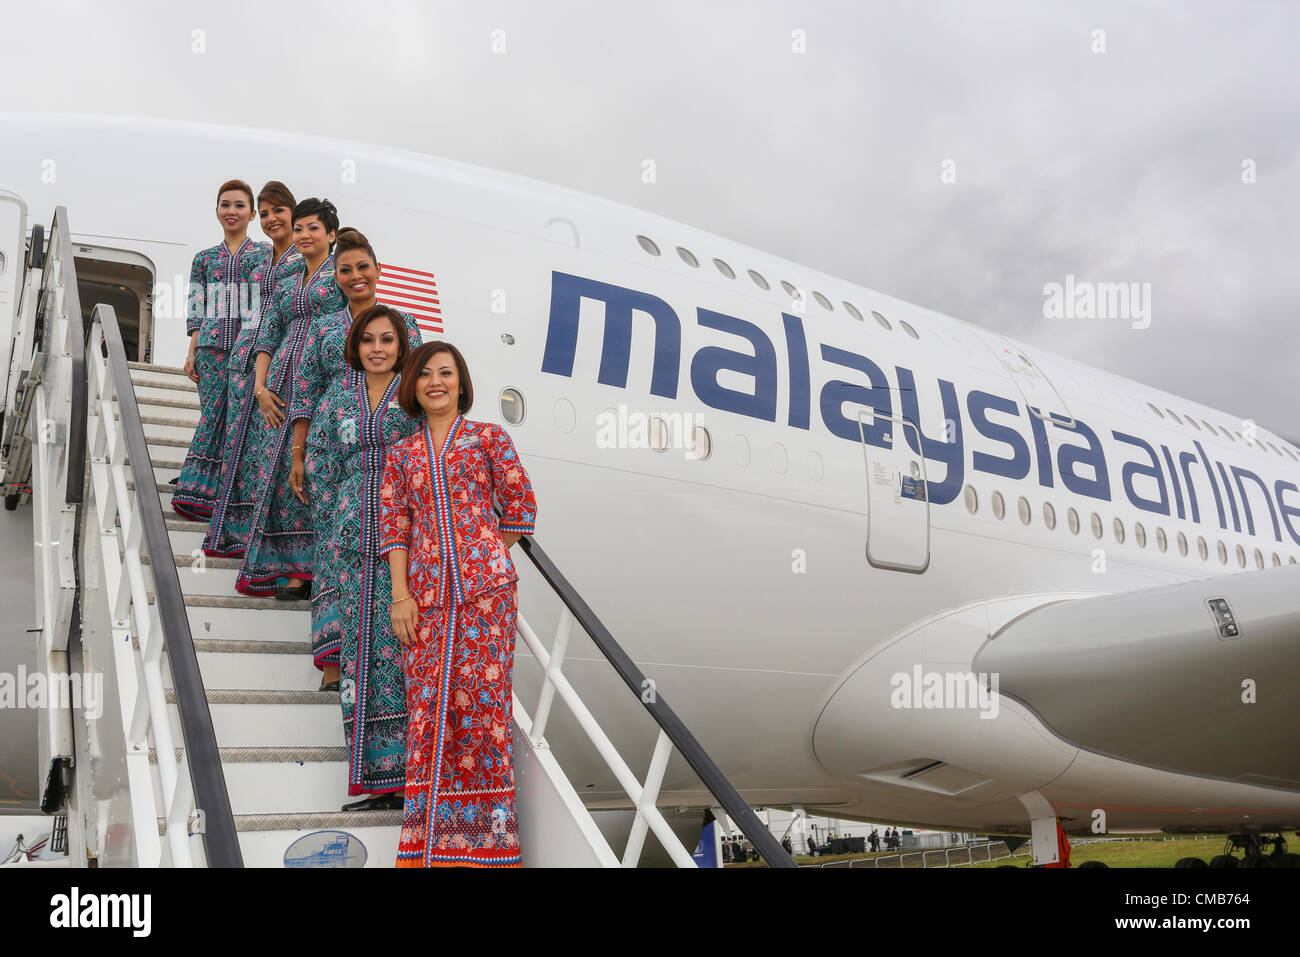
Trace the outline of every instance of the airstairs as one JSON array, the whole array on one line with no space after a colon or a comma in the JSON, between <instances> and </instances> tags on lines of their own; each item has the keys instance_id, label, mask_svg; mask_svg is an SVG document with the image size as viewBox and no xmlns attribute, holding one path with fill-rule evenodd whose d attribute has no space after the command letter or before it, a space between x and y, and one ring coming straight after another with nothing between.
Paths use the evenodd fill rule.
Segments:
<instances>
[{"instance_id":1,"label":"airstairs","mask_svg":"<svg viewBox=\"0 0 1300 957\"><path fill-rule=\"evenodd\" d=\"M204 557L200 546L207 526L175 517L169 499L200 414L197 390L180 369L127 361L115 315L108 305L96 305L84 322L66 210L58 208L43 256L37 227L17 308L6 425L6 489L30 489L35 525L40 656L48 681L72 691L42 716L40 751L44 812L67 814L71 862L109 866L299 866L305 861L360 862L348 849L361 845L367 866L392 866L397 848L401 811L343 812L347 764L338 693L320 691L309 648L310 603L244 597L233 589L239 560ZM694 831L671 825L657 801L673 753L687 763L716 813L726 812L774 867L794 865L658 693L643 696L647 681L536 541L525 540L515 551L522 572L523 551L561 609L550 647L531 629L521 600L516 670L541 667L539 698L530 710L515 696L514 751L524 866L636 866L652 850L679 866L691 866L704 807L693 809ZM654 737L653 753L639 776L562 671L567 649L580 633L600 650L621 693L636 701ZM621 788L630 823L614 840L566 776L554 749L547 728L578 729Z\"/></svg>"}]
</instances>

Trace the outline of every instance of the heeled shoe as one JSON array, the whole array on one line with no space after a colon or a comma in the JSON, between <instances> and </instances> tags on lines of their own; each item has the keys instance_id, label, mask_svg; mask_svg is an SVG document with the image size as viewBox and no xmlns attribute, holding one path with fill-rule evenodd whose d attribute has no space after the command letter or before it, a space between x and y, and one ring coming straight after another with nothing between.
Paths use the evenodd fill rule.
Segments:
<instances>
[{"instance_id":1,"label":"heeled shoe","mask_svg":"<svg viewBox=\"0 0 1300 957\"><path fill-rule=\"evenodd\" d=\"M275 592L275 599L285 601L294 601L310 599L311 593L311 581L303 581L297 586L292 587L282 586L277 586Z\"/></svg>"},{"instance_id":2,"label":"heeled shoe","mask_svg":"<svg viewBox=\"0 0 1300 957\"><path fill-rule=\"evenodd\" d=\"M340 681L337 679L327 683L323 681L318 689L321 692L340 692Z\"/></svg>"},{"instance_id":3,"label":"heeled shoe","mask_svg":"<svg viewBox=\"0 0 1300 957\"><path fill-rule=\"evenodd\" d=\"M404 796L400 793L395 792L386 794L372 796L351 804L345 805L340 809L345 812L354 811L389 810L403 809L404 805Z\"/></svg>"}]
</instances>

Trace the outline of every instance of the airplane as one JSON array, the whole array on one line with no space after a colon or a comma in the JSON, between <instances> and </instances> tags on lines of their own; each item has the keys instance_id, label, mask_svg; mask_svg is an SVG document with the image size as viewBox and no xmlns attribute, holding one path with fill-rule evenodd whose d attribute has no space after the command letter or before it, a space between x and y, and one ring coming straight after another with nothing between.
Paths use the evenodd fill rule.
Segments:
<instances>
[{"instance_id":1,"label":"airplane","mask_svg":"<svg viewBox=\"0 0 1300 957\"><path fill-rule=\"evenodd\" d=\"M416 277L392 301L420 313L424 335L457 343L473 371L478 399L471 416L507 426L538 490L538 537L625 649L666 695L748 804L961 832L1032 835L1037 862L1054 861L1056 818L1071 835L1149 831L1265 834L1300 829L1300 761L1294 744L1300 613L1300 448L1253 421L1067 358L669 219L565 188L416 153L335 139L256 129L120 117L0 114L0 185L25 202L28 222L48 222L57 205L68 208L86 305L111 300L122 320L130 359L179 367L185 354L184 291L191 255L215 242L212 190L229 178L285 181L299 198L324 196L370 238L389 277ZM632 737L632 709L599 688L605 662L574 653L570 680L611 716L613 737ZM573 779L592 808L619 804L610 773L595 757L572 755ZM693 808L711 804L684 766L670 764L659 804ZM0 249L12 264L24 255L16 202L0 203ZM438 307L407 299L436 280ZM539 686L537 676L515 669L520 697ZM521 609L535 593L521 580Z\"/></svg>"}]
</instances>

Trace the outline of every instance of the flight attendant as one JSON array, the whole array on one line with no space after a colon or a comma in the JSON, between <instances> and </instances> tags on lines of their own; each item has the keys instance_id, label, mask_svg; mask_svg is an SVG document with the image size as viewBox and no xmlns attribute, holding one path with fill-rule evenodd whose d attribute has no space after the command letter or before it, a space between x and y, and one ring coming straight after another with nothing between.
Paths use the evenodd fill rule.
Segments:
<instances>
[{"instance_id":1,"label":"flight attendant","mask_svg":"<svg viewBox=\"0 0 1300 957\"><path fill-rule=\"evenodd\" d=\"M289 487L296 493L304 489L311 504L315 542L312 600L312 647L314 664L323 671L321 690L336 688L339 677L339 650L342 637L338 607L337 575L328 566L334 551L328 547L332 537L341 459L350 455L357 436L318 423L314 411L332 390L351 391L351 366L345 357L347 341L355 318L376 305L376 285L382 270L369 240L357 230L349 227L339 231L334 250L336 280L348 302L341 310L316 317L308 332L297 369L293 405L287 415L294 428L293 446L306 446L304 462L295 461ZM420 333L414 318L400 313L408 344L402 356L420 344Z\"/></svg>"},{"instance_id":2,"label":"flight attendant","mask_svg":"<svg viewBox=\"0 0 1300 957\"><path fill-rule=\"evenodd\" d=\"M311 426L332 456L333 506L328 515L329 537L317 553L332 552L328 561L315 567L318 584L328 568L341 622L341 700L349 760L349 794L373 796L343 807L343 811L400 808L406 780L406 688L400 646L393 633L388 610L392 593L389 563L379 556L380 485L389 447L421 429L424 418L412 416L399 405L400 368L410 350L406 316L388 306L376 305L361 312L351 324L343 349L348 364L341 386L332 386L315 408Z\"/></svg>"},{"instance_id":3,"label":"flight attendant","mask_svg":"<svg viewBox=\"0 0 1300 957\"><path fill-rule=\"evenodd\" d=\"M342 308L345 300L335 280L332 249L338 228L337 210L329 201L313 198L298 203L293 212L293 239L303 258L303 268L294 283L281 286L260 325L254 351L270 355L265 381L258 381L253 392L266 425L276 433L258 452L254 480L260 491L252 516L248 543L235 588L246 595L272 595L286 599L302 599L310 596L314 542L309 504L305 492L291 490L288 482L294 461L302 458L306 448L291 443L293 431L284 413L294 400L292 392L306 334L315 318ZM280 577L288 580L284 587L276 587Z\"/></svg>"},{"instance_id":4,"label":"flight attendant","mask_svg":"<svg viewBox=\"0 0 1300 957\"><path fill-rule=\"evenodd\" d=\"M191 340L183 371L198 385L201 416L176 484L171 506L181 517L206 522L210 518L219 488L226 426L228 362L244 313L251 309L256 280L270 255L270 247L247 238L253 207L252 188L240 180L229 180L218 189L216 213L224 233L223 242L199 253L193 258L189 284L186 328Z\"/></svg>"},{"instance_id":5,"label":"flight attendant","mask_svg":"<svg viewBox=\"0 0 1300 957\"><path fill-rule=\"evenodd\" d=\"M293 244L292 213L296 204L293 195L283 183L270 180L257 196L261 230L273 242L266 268L261 270L258 308L251 321L242 324L228 364L227 429L224 445L220 487L203 549L208 556L233 557L244 554L258 489L253 480L255 469L249 463L256 455L257 442L268 430L252 396L255 387L254 348L263 311L271 307L276 289L280 284L295 282L303 267L302 256ZM255 353L260 367L260 381L264 385L271 356L266 353Z\"/></svg>"},{"instance_id":6,"label":"flight attendant","mask_svg":"<svg viewBox=\"0 0 1300 957\"><path fill-rule=\"evenodd\" d=\"M387 556L391 571L391 619L395 635L403 645L408 715L404 817L396 866L521 866L513 770L511 694L517 608L517 573L507 551L521 535L533 533L537 508L532 486L507 432L499 426L465 419L474 398L469 372L459 351L447 342L432 342L415 349L405 364L398 398L404 410L424 419L417 434L391 447L380 488L382 516L380 554ZM503 511L498 521L494 499Z\"/></svg>"}]
</instances>

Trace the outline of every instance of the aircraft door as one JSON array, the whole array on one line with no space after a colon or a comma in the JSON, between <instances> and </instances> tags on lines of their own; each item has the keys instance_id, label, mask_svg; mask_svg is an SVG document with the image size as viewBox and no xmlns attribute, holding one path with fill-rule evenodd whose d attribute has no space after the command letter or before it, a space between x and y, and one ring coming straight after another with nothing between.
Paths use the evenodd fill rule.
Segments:
<instances>
[{"instance_id":1,"label":"aircraft door","mask_svg":"<svg viewBox=\"0 0 1300 957\"><path fill-rule=\"evenodd\" d=\"M27 207L21 197L6 189L0 188L0 333L4 333L2 341L7 343L12 333L14 315L21 290L19 284L24 271L26 250ZM9 353L6 346L4 353Z\"/></svg>"},{"instance_id":2,"label":"aircraft door","mask_svg":"<svg viewBox=\"0 0 1300 957\"><path fill-rule=\"evenodd\" d=\"M857 411L866 468L867 498L867 560L873 567L915 573L923 573L929 565L929 508L925 457L912 449L909 439L921 448L919 431L915 425L896 411L887 416L866 407ZM868 427L874 426L871 433L882 436L883 446L867 441ZM882 431L883 420L888 420L890 429ZM896 390L894 408L899 409Z\"/></svg>"}]
</instances>

